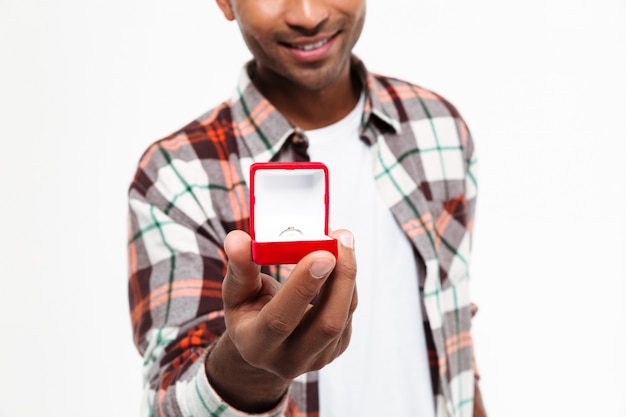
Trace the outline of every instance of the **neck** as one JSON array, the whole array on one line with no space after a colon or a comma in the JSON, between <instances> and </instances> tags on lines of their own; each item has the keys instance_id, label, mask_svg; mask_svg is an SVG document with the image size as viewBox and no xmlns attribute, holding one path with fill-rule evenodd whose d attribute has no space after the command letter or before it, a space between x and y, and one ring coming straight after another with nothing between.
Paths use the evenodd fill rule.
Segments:
<instances>
[{"instance_id":1,"label":"neck","mask_svg":"<svg viewBox=\"0 0 626 417\"><path fill-rule=\"evenodd\" d=\"M349 63L342 71L340 77L331 84L320 89L313 90L302 87L282 77L255 76L252 80L259 90L286 119L295 126L303 130L311 130L327 126L340 120L350 113L356 105L361 93L362 86L357 76L352 74Z\"/></svg>"}]
</instances>

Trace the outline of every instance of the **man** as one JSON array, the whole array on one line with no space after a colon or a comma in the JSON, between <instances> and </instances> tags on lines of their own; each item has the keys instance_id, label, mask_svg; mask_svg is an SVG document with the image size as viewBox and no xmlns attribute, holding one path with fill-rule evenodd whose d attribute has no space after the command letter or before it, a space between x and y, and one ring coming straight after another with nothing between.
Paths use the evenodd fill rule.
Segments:
<instances>
[{"instance_id":1,"label":"man","mask_svg":"<svg viewBox=\"0 0 626 417\"><path fill-rule=\"evenodd\" d=\"M368 73L351 51L359 37L365 18L365 0L216 0L226 19L236 21L254 58L243 70L236 97L147 149L130 189L130 305L136 342L145 359L145 414L166 416L319 415L323 417L385 415L422 416L470 416L476 403L468 292L468 259L476 196L474 146L466 126L454 107L436 94L408 83ZM249 232L248 174L252 162L320 160L329 166L331 190L331 226L343 227L332 234L339 241L338 257L322 250L309 254L296 265L260 269L252 260Z\"/></svg>"}]
</instances>

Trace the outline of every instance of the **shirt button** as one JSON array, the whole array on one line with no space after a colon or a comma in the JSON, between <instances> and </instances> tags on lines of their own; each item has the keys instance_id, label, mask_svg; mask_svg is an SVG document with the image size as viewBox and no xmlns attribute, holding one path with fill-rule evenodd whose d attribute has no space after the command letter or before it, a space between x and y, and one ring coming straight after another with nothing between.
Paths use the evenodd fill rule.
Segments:
<instances>
[{"instance_id":1,"label":"shirt button","mask_svg":"<svg viewBox=\"0 0 626 417\"><path fill-rule=\"evenodd\" d=\"M295 144L302 144L306 142L306 139L301 135L297 133L293 135L292 139L292 143Z\"/></svg>"}]
</instances>

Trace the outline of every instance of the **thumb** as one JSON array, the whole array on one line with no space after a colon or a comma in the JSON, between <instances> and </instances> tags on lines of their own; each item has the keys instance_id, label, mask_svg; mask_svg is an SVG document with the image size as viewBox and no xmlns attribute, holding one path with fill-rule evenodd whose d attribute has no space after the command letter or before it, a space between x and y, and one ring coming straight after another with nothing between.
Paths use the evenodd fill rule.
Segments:
<instances>
[{"instance_id":1,"label":"thumb","mask_svg":"<svg viewBox=\"0 0 626 417\"><path fill-rule=\"evenodd\" d=\"M236 230L229 233L226 237L224 243L225 252L228 258L228 269L223 284L222 292L224 303L226 308L230 308L235 307L257 294L261 288L260 267L252 261L251 250L251 237L246 233L240 230Z\"/></svg>"}]
</instances>

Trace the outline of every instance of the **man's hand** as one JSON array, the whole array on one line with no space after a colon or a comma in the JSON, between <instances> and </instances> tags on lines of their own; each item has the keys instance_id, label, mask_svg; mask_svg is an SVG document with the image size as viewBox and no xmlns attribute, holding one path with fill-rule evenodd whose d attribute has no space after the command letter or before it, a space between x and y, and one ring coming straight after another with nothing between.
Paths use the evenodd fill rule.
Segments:
<instances>
[{"instance_id":1,"label":"man's hand","mask_svg":"<svg viewBox=\"0 0 626 417\"><path fill-rule=\"evenodd\" d=\"M212 385L225 401L241 411L255 412L268 411L280 401L293 378L305 372L321 369L341 354L348 346L351 333L351 319L357 304L356 267L353 235L349 232L341 229L332 235L340 241L337 260L329 252L319 251L309 254L297 264L289 278L282 286L271 277L261 273L259 268L251 259L251 238L242 231L232 231L225 240L225 250L229 260L228 271L223 283L223 296L225 312L226 331L207 359L207 373Z\"/></svg>"}]
</instances>

